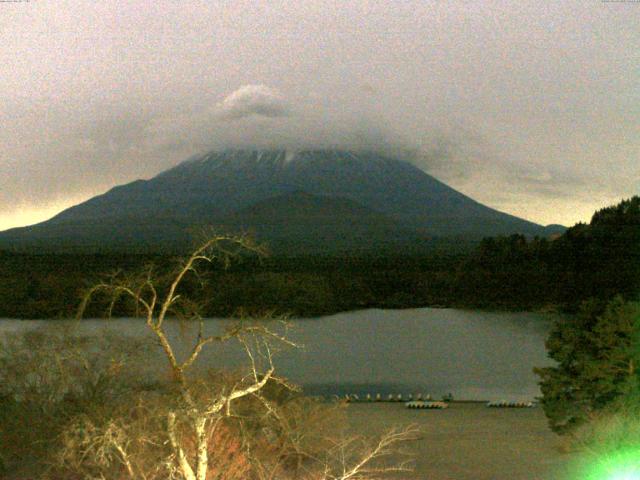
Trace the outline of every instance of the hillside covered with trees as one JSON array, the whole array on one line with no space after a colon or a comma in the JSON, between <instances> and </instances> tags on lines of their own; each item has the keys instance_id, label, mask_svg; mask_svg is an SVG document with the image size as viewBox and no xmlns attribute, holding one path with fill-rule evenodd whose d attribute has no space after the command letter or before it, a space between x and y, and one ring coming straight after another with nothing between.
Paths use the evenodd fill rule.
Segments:
<instances>
[{"instance_id":1,"label":"hillside covered with trees","mask_svg":"<svg viewBox=\"0 0 640 480\"><path fill-rule=\"evenodd\" d=\"M213 280L204 288L205 315L233 315L241 311L255 313L266 312L289 313L295 316L311 316L365 308L404 308L430 306L520 310L553 309L576 311L583 300L591 298L608 299L618 294L631 299L640 291L640 197L636 196L595 213L589 224L577 224L555 239L527 238L522 235L486 238L467 252L442 247L427 254L403 254L389 251L356 255L327 255L247 257L227 268L222 264L210 266ZM153 263L158 270L169 269L174 263L174 255L155 252L134 254L103 252L91 254L19 252L0 251L0 318L55 318L73 315L84 288L117 269L134 271ZM119 311L123 316L131 312Z\"/></svg>"}]
</instances>

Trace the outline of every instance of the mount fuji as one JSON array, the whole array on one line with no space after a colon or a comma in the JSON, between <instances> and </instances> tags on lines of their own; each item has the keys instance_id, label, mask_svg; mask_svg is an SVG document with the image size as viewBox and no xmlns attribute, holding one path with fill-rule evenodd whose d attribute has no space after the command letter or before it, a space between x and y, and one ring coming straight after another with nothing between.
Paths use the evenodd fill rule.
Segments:
<instances>
[{"instance_id":1,"label":"mount fuji","mask_svg":"<svg viewBox=\"0 0 640 480\"><path fill-rule=\"evenodd\" d=\"M474 242L486 236L520 233L529 236L548 236L563 229L557 226L546 227L487 207L446 185L408 162L380 154L337 150L224 150L195 156L148 180L139 180L119 186L68 209L40 224L0 232L0 247L22 249L134 250L164 248L175 249L190 245L190 232L195 228L209 226L226 233L250 232L275 251L297 253L423 248L436 240L467 241Z\"/></svg>"}]
</instances>

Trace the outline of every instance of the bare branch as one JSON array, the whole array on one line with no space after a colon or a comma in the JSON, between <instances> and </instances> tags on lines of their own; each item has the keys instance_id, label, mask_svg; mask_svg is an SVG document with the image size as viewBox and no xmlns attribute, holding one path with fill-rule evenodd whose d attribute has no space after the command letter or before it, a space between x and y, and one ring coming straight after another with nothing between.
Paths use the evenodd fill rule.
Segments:
<instances>
[{"instance_id":1,"label":"bare branch","mask_svg":"<svg viewBox=\"0 0 640 480\"><path fill-rule=\"evenodd\" d=\"M206 413L208 415L219 413L226 406L235 400L251 394L263 388L272 376L274 372L274 368L270 368L263 376L261 380L250 385L242 389L233 389L230 394L223 396L220 398L207 408Z\"/></svg>"},{"instance_id":2,"label":"bare branch","mask_svg":"<svg viewBox=\"0 0 640 480\"><path fill-rule=\"evenodd\" d=\"M175 412L169 412L167 420L167 430L170 442L178 461L182 473L186 480L197 480L194 472L186 457L185 453L177 438L176 425L176 416Z\"/></svg>"},{"instance_id":3,"label":"bare branch","mask_svg":"<svg viewBox=\"0 0 640 480\"><path fill-rule=\"evenodd\" d=\"M349 465L348 457L359 439L355 438L347 439L337 444L336 448L339 452L341 471L338 475L331 472L331 468L325 470L324 480L373 479L394 472L408 472L412 471L408 461L400 462L390 466L374 466L375 462L381 459L390 457L398 452L397 447L405 442L417 439L420 432L416 425L410 425L403 430L393 429L383 435L377 443L360 454L353 464Z\"/></svg>"},{"instance_id":4,"label":"bare branch","mask_svg":"<svg viewBox=\"0 0 640 480\"><path fill-rule=\"evenodd\" d=\"M190 367L197 358L204 346L212 342L217 338L209 336L209 337L199 339L194 347L192 351L185 361L179 366L180 370L185 370Z\"/></svg>"}]
</instances>

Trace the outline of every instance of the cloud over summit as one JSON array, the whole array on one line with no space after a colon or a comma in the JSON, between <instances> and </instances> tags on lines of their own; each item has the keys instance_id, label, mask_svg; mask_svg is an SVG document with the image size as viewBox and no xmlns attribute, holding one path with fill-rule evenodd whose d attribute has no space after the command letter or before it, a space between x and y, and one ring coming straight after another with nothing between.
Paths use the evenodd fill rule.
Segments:
<instances>
[{"instance_id":1,"label":"cloud over summit","mask_svg":"<svg viewBox=\"0 0 640 480\"><path fill-rule=\"evenodd\" d=\"M288 106L284 98L278 91L263 84L250 84L242 86L224 98L224 100L217 105L217 111L222 118L231 119L240 119L253 116L274 117L281 117L289 115L290 111Z\"/></svg>"}]
</instances>

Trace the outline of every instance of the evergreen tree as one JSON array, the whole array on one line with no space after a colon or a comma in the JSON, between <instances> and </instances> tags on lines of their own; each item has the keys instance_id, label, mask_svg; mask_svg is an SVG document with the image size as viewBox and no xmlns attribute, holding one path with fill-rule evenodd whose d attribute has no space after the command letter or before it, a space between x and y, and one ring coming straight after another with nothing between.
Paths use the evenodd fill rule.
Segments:
<instances>
[{"instance_id":1,"label":"evergreen tree","mask_svg":"<svg viewBox=\"0 0 640 480\"><path fill-rule=\"evenodd\" d=\"M593 216L589 225L579 224L569 229L558 240L553 242L548 262L552 278L560 287L560 302L571 306L575 303L576 307L582 300L592 297L603 299L611 298L618 293L631 299L640 292L640 196L634 196L615 205L599 210Z\"/></svg>"},{"instance_id":2,"label":"evergreen tree","mask_svg":"<svg viewBox=\"0 0 640 480\"><path fill-rule=\"evenodd\" d=\"M640 363L640 303L625 302L621 296L615 296L607 305L594 299L582 303L579 314L556 321L546 345L550 357L557 362L557 366L533 369L541 377L542 404L552 430L558 433L567 433L591 418L593 414L601 410L623 396L634 394L638 384L638 367Z\"/></svg>"}]
</instances>

